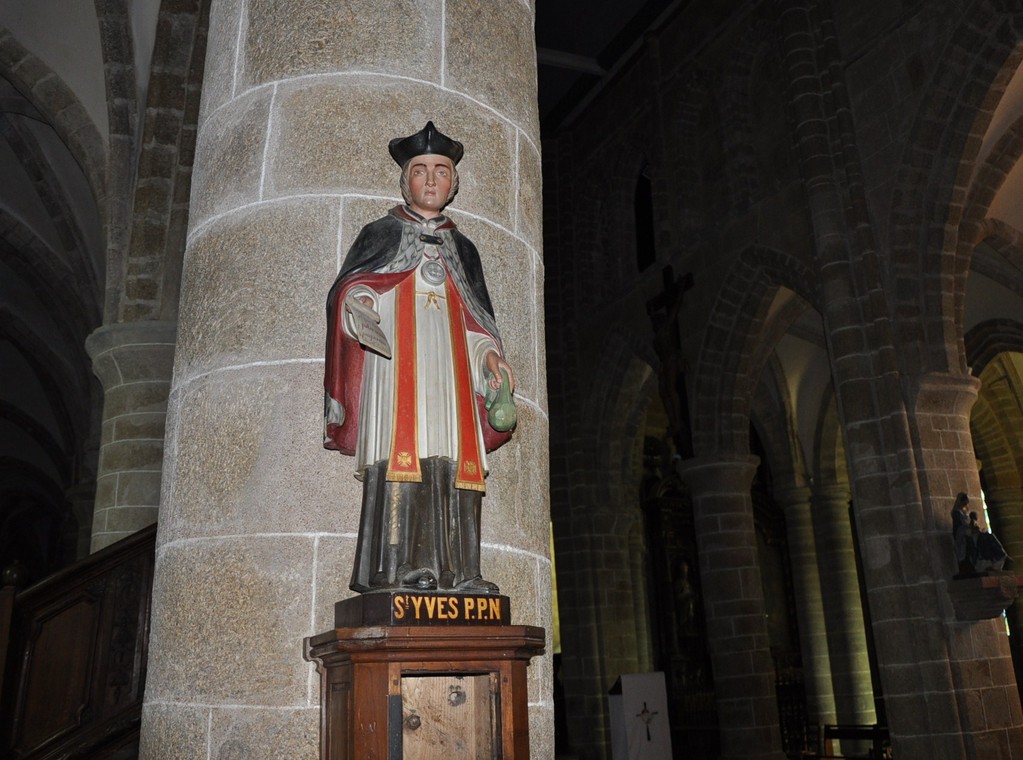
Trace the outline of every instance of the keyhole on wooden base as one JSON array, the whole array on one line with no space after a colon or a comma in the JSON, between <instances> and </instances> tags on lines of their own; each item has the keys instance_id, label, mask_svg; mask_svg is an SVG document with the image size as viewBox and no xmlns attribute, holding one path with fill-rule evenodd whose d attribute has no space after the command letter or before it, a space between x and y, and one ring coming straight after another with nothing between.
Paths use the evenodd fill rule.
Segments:
<instances>
[{"instance_id":1,"label":"keyhole on wooden base","mask_svg":"<svg viewBox=\"0 0 1023 760\"><path fill-rule=\"evenodd\" d=\"M450 685L447 699L450 706L455 707L459 706L465 703L467 698L465 691L460 685Z\"/></svg>"}]
</instances>

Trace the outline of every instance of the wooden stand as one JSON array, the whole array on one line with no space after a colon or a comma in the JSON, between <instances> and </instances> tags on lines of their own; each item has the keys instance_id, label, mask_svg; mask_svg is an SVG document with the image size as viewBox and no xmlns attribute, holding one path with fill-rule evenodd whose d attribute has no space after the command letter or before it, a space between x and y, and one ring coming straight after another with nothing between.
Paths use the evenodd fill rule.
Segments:
<instances>
[{"instance_id":1,"label":"wooden stand","mask_svg":"<svg viewBox=\"0 0 1023 760\"><path fill-rule=\"evenodd\" d=\"M315 662L320 675L321 733L321 760L423 760L442 757L446 760L529 760L526 668L531 658L544 652L544 631L540 627L484 624L395 624L391 622L359 627L340 627L305 640L305 659ZM337 621L376 617L363 611L373 606L358 598L338 603ZM442 608L436 595L433 609Z\"/></svg>"}]
</instances>

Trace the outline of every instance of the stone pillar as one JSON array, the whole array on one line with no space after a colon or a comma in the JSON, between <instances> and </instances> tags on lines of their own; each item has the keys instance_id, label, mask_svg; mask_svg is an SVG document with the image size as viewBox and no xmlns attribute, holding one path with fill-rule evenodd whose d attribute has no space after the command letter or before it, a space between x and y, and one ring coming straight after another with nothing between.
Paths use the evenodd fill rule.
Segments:
<instances>
[{"instance_id":1,"label":"stone pillar","mask_svg":"<svg viewBox=\"0 0 1023 760\"><path fill-rule=\"evenodd\" d=\"M608 713L606 691L622 671L617 661L610 663L603 627L605 618L622 619L619 609L610 607L604 593L611 574L595 559L598 555L606 559L607 553L601 553L602 548L614 546L620 551L620 544L604 534L610 521L599 515L594 507L568 516L560 515L562 523L556 526L554 539L557 562L562 652L560 675L565 697L567 751L580 757L605 758L610 742L610 718ZM618 562L611 562L612 567L617 568ZM614 651L617 656L626 653Z\"/></svg>"},{"instance_id":2,"label":"stone pillar","mask_svg":"<svg viewBox=\"0 0 1023 760\"><path fill-rule=\"evenodd\" d=\"M637 665L637 672L645 672L653 669L651 618L648 603L650 592L648 576L650 565L642 519L637 519L635 528L629 532L629 575L631 582L630 596L632 603L633 622L635 633L635 654ZM668 599L658 601L668 605Z\"/></svg>"},{"instance_id":3,"label":"stone pillar","mask_svg":"<svg viewBox=\"0 0 1023 760\"><path fill-rule=\"evenodd\" d=\"M750 489L758 459L746 456L729 459L699 458L682 463L682 477L690 487L693 503L702 590L720 731L721 760L783 760L775 684L775 673L770 651Z\"/></svg>"},{"instance_id":4,"label":"stone pillar","mask_svg":"<svg viewBox=\"0 0 1023 760\"><path fill-rule=\"evenodd\" d=\"M800 639L802 663L807 701L808 720L819 724L835 722L836 712L827 639L827 630L811 508L811 490L803 485L783 489L774 489L773 496L784 512Z\"/></svg>"},{"instance_id":5,"label":"stone pillar","mask_svg":"<svg viewBox=\"0 0 1023 760\"><path fill-rule=\"evenodd\" d=\"M69 534L72 530L75 535L65 535L65 541L71 550L68 555L76 559L82 559L88 556L90 552L96 488L94 484L82 484L68 488L64 495L71 506L74 522L68 528Z\"/></svg>"},{"instance_id":6,"label":"stone pillar","mask_svg":"<svg viewBox=\"0 0 1023 760\"><path fill-rule=\"evenodd\" d=\"M888 717L893 726L901 726L901 734L894 737L894 752L901 757L962 757L971 760L1005 760L1023 755L1023 715L1002 620L957 621L948 590L956 569L951 534L951 509L957 492L964 491L979 501L980 484L969 426L969 415L980 383L976 378L950 373L930 373L905 382L923 510L906 505L888 521L891 537L876 533L866 553L865 565L882 571L899 582L871 587L870 609ZM900 523L912 526L914 532L907 536L897 534ZM859 522L884 518L879 514L863 514L858 511Z\"/></svg>"},{"instance_id":7,"label":"stone pillar","mask_svg":"<svg viewBox=\"0 0 1023 760\"><path fill-rule=\"evenodd\" d=\"M844 486L817 486L812 495L813 524L816 537L817 555L824 609L836 718L839 723L869 725L876 721L866 628L857 564L855 543L850 512L850 491Z\"/></svg>"},{"instance_id":8,"label":"stone pillar","mask_svg":"<svg viewBox=\"0 0 1023 760\"><path fill-rule=\"evenodd\" d=\"M428 119L467 147L459 167L461 190L449 214L478 246L510 363L517 374L518 428L512 441L493 455L483 506L483 573L512 599L513 623L550 626L549 499L542 290L540 170L532 7L523 0L496 3L479 0L385 0L361 4L285 0L226 0L212 5L180 304L178 342L170 401L141 757L317 758L319 711L315 671L302 657L302 638L333 628L333 603L347 596L362 493L351 460L322 448L322 390L326 295L346 250L362 227L400 201L397 169L387 152L388 139L418 132ZM554 756L550 656L534 659L529 669L532 757Z\"/></svg>"},{"instance_id":9,"label":"stone pillar","mask_svg":"<svg viewBox=\"0 0 1023 760\"><path fill-rule=\"evenodd\" d=\"M137 321L103 325L87 338L86 347L105 392L100 452L92 527L91 551L95 552L157 521L160 492L168 393L170 388L176 329L174 323L159 321Z\"/></svg>"}]
</instances>

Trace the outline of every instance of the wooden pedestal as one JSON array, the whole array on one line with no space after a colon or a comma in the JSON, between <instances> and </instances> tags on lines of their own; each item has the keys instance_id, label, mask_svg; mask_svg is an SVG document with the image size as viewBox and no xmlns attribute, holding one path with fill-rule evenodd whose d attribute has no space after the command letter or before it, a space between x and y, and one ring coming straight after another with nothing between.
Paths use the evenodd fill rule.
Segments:
<instances>
[{"instance_id":1,"label":"wooden pedestal","mask_svg":"<svg viewBox=\"0 0 1023 760\"><path fill-rule=\"evenodd\" d=\"M306 659L315 662L320 675L321 733L321 760L529 760L526 668L531 658L544 652L544 631L540 627L503 625L396 625L392 624L340 627L305 640Z\"/></svg>"}]
</instances>

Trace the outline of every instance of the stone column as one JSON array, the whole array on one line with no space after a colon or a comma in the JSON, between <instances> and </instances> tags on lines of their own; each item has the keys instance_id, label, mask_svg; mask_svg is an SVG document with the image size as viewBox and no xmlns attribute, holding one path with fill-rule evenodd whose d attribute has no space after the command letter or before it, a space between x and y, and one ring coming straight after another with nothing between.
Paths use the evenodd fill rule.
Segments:
<instances>
[{"instance_id":1,"label":"stone column","mask_svg":"<svg viewBox=\"0 0 1023 760\"><path fill-rule=\"evenodd\" d=\"M923 506L922 514L907 507L906 512L917 521L912 553L905 551L892 557L900 563L901 583L871 588L871 614L882 677L886 711L892 724L904 727L893 748L900 757L963 757L972 760L1005 760L1023 755L1023 715L1002 620L957 621L948 591L956 570L951 533L951 509L957 492L963 491L979 501L980 485L968 420L980 380L955 373L930 373L904 381ZM879 541L867 551L867 564L880 565ZM860 513L860 522L870 518Z\"/></svg>"},{"instance_id":2,"label":"stone column","mask_svg":"<svg viewBox=\"0 0 1023 760\"><path fill-rule=\"evenodd\" d=\"M95 552L157 521L160 494L167 402L170 387L176 329L174 323L159 321L137 321L105 325L93 332L86 341L86 347L105 392L101 442L92 528L91 551Z\"/></svg>"},{"instance_id":3,"label":"stone column","mask_svg":"<svg viewBox=\"0 0 1023 760\"><path fill-rule=\"evenodd\" d=\"M333 627L333 602L347 596L362 493L351 460L322 448L322 390L326 295L346 250L362 227L400 201L397 169L386 151L389 138L413 134L429 120L467 147L459 167L461 190L449 214L478 246L510 362L517 372L518 429L512 441L493 455L483 506L483 573L511 597L513 622L550 627L549 499L542 290L540 170L532 6L523 0L381 0L371 4L308 0L225 0L211 5L208 49L196 148L189 229L182 279L178 341L170 403L141 756L153 760L174 757L317 758L319 709L316 673L302 657L302 638ZM529 667L532 756L554 756L550 657L543 657Z\"/></svg>"},{"instance_id":4,"label":"stone column","mask_svg":"<svg viewBox=\"0 0 1023 760\"><path fill-rule=\"evenodd\" d=\"M651 587L649 551L642 519L637 519L637 530L630 532L629 551L636 639L636 659L642 672L654 669L654 636L652 628L652 617L649 603L651 598L650 585Z\"/></svg>"},{"instance_id":5,"label":"stone column","mask_svg":"<svg viewBox=\"0 0 1023 760\"><path fill-rule=\"evenodd\" d=\"M800 641L807 705L808 719L815 723L834 723L836 714L827 639L827 631L818 564L818 557L811 508L811 490L804 486L793 486L788 488L774 490L773 497L784 511Z\"/></svg>"},{"instance_id":6,"label":"stone column","mask_svg":"<svg viewBox=\"0 0 1023 760\"><path fill-rule=\"evenodd\" d=\"M682 476L690 488L693 502L701 581L720 732L721 760L783 760L775 684L775 673L770 651L750 489L758 459L746 456L729 459L699 458L683 463Z\"/></svg>"},{"instance_id":7,"label":"stone column","mask_svg":"<svg viewBox=\"0 0 1023 760\"><path fill-rule=\"evenodd\" d=\"M557 561L562 652L560 675L565 697L567 751L581 757L603 758L610 744L610 727L606 691L622 671L616 662L610 663L603 628L604 617L621 618L616 610L608 616L609 606L602 592L611 574L594 559L605 546L621 546L604 535L608 521L594 508L568 516L561 514L561 524L556 526L554 541ZM611 563L616 569L619 563Z\"/></svg>"},{"instance_id":8,"label":"stone column","mask_svg":"<svg viewBox=\"0 0 1023 760\"><path fill-rule=\"evenodd\" d=\"M91 484L81 484L72 487L65 492L65 496L71 506L74 523L67 528L68 533L65 537L66 545L74 550L68 553L76 559L83 559L90 554L96 487Z\"/></svg>"},{"instance_id":9,"label":"stone column","mask_svg":"<svg viewBox=\"0 0 1023 760\"><path fill-rule=\"evenodd\" d=\"M813 524L816 537L818 563L831 671L836 716L838 723L868 725L876 721L867 637L850 510L850 491L844 486L817 486L812 495Z\"/></svg>"}]
</instances>

